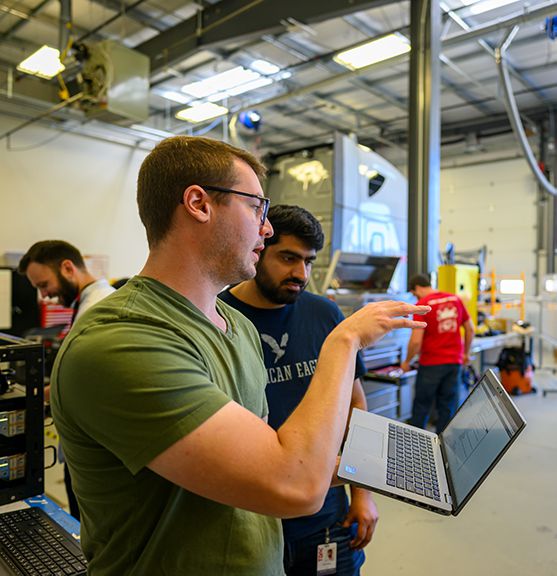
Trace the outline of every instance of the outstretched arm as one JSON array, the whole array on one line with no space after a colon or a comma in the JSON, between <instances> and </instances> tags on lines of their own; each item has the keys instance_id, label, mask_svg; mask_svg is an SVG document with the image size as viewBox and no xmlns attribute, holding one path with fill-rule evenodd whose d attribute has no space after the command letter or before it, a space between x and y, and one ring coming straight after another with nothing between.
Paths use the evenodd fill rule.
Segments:
<instances>
[{"instance_id":1,"label":"outstretched arm","mask_svg":"<svg viewBox=\"0 0 557 576\"><path fill-rule=\"evenodd\" d=\"M375 342L394 328L424 326L421 322L409 319L408 315L426 313L430 307L419 307L399 302L380 302L367 305L342 322L329 334L322 347L314 376L302 401L282 426L276 432L261 419L239 405L231 401L191 432L151 461L150 469L185 489L221 503L279 517L291 517L310 514L320 509L328 489L345 429L353 387L354 365L357 351Z\"/></svg>"}]
</instances>

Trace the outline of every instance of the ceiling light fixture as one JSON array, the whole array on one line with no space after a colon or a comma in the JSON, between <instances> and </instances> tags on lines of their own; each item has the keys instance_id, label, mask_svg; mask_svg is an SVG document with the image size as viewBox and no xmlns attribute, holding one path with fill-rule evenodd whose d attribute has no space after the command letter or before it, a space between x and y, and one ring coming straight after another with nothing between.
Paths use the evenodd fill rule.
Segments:
<instances>
[{"instance_id":1,"label":"ceiling light fixture","mask_svg":"<svg viewBox=\"0 0 557 576\"><path fill-rule=\"evenodd\" d=\"M171 90L154 90L158 95L174 102L182 104L186 104L191 101L191 97L186 96L184 93Z\"/></svg>"},{"instance_id":2,"label":"ceiling light fixture","mask_svg":"<svg viewBox=\"0 0 557 576\"><path fill-rule=\"evenodd\" d=\"M210 77L203 80L182 86L181 91L191 97L199 99L206 99L210 102L218 102L230 96L237 96L244 93L273 83L273 79L266 74L271 73L271 71L280 72L279 68L268 62L259 60L259 69L268 71L263 75L258 71L253 70L238 66L227 71Z\"/></svg>"},{"instance_id":3,"label":"ceiling light fixture","mask_svg":"<svg viewBox=\"0 0 557 576\"><path fill-rule=\"evenodd\" d=\"M17 67L19 71L46 79L51 79L66 68L60 61L60 51L43 44L43 46L27 58L22 61Z\"/></svg>"},{"instance_id":4,"label":"ceiling light fixture","mask_svg":"<svg viewBox=\"0 0 557 576\"><path fill-rule=\"evenodd\" d=\"M219 92L223 92L235 88L252 81L260 78L260 74L254 71L246 69L241 66L239 66L225 72L215 75L200 81L185 85L180 89L185 93L196 98L205 98Z\"/></svg>"},{"instance_id":5,"label":"ceiling light fixture","mask_svg":"<svg viewBox=\"0 0 557 576\"><path fill-rule=\"evenodd\" d=\"M260 59L256 59L250 64L250 68L263 75L270 75L275 74L280 71L279 66L265 60Z\"/></svg>"},{"instance_id":6,"label":"ceiling light fixture","mask_svg":"<svg viewBox=\"0 0 557 576\"><path fill-rule=\"evenodd\" d=\"M350 69L354 70L401 55L410 51L411 47L408 39L400 33L394 33L371 41L351 49L340 52L333 58L334 61Z\"/></svg>"},{"instance_id":7,"label":"ceiling light fixture","mask_svg":"<svg viewBox=\"0 0 557 576\"><path fill-rule=\"evenodd\" d=\"M176 113L175 117L180 120L196 123L219 117L228 113L228 108L209 102L203 102L205 103L195 104L190 107L182 109Z\"/></svg>"}]
</instances>

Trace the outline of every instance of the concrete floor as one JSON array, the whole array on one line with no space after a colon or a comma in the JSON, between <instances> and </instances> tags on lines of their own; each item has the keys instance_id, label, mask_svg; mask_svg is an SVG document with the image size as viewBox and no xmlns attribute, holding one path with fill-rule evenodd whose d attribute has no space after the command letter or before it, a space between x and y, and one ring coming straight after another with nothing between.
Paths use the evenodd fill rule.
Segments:
<instances>
[{"instance_id":1,"label":"concrete floor","mask_svg":"<svg viewBox=\"0 0 557 576\"><path fill-rule=\"evenodd\" d=\"M545 398L539 393L515 398L518 407L527 421L527 427L458 517L444 517L380 495L375 496L381 518L374 537L366 550L367 559L360 576L395 575L422 576L557 576L557 393L548 394ZM556 377L540 373L536 379L538 387L557 387Z\"/></svg>"}]
</instances>

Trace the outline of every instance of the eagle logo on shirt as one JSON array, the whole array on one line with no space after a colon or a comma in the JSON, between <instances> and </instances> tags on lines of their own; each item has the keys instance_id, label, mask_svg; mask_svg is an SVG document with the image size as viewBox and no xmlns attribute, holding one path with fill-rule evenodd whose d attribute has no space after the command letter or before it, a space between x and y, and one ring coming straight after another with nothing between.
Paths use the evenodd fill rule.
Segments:
<instances>
[{"instance_id":1,"label":"eagle logo on shirt","mask_svg":"<svg viewBox=\"0 0 557 576\"><path fill-rule=\"evenodd\" d=\"M286 351L286 347L289 339L288 333L283 333L280 344L271 336L266 334L261 334L261 340L267 344L275 355L274 363L276 364L279 359L284 355Z\"/></svg>"}]
</instances>

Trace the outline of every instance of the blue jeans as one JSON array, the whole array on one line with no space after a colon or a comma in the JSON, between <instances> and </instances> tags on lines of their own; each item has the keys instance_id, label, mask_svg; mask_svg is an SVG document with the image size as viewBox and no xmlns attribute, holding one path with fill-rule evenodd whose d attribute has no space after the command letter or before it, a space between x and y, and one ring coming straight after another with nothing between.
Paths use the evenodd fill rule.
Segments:
<instances>
[{"instance_id":1,"label":"blue jeans","mask_svg":"<svg viewBox=\"0 0 557 576\"><path fill-rule=\"evenodd\" d=\"M419 366L416 382L413 410L410 424L425 429L434 402L435 400L438 417L436 428L437 433L441 433L456 411L458 404L458 394L461 375L461 364L445 364L443 365Z\"/></svg>"},{"instance_id":2,"label":"blue jeans","mask_svg":"<svg viewBox=\"0 0 557 576\"><path fill-rule=\"evenodd\" d=\"M327 529L323 529L302 539L295 541L285 542L284 557L284 568L287 576L315 576L317 572L317 546L325 543ZM345 528L338 523L329 528L330 543L337 542L337 576L359 576L361 567L366 559L363 550L354 550L349 547L350 542L355 536L357 532L357 523Z\"/></svg>"}]
</instances>

